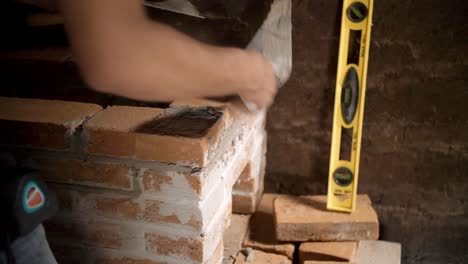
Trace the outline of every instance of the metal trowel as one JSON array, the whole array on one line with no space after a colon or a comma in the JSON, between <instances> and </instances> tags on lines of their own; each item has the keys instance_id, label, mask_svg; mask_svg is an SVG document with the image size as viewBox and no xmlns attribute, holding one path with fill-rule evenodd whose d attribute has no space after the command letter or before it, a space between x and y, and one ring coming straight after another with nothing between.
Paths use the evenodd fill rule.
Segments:
<instances>
[{"instance_id":1,"label":"metal trowel","mask_svg":"<svg viewBox=\"0 0 468 264\"><path fill-rule=\"evenodd\" d=\"M249 50L254 50L259 52L272 63L277 81L278 89L288 80L291 73L292 67L292 35L291 12L291 0L273 0L268 14L262 24L246 47ZM202 12L200 12L194 4L187 0L168 0L162 1L150 0L146 0L145 5L200 18L205 18ZM243 100L246 106L252 112L258 111L258 107L254 103Z\"/></svg>"}]
</instances>

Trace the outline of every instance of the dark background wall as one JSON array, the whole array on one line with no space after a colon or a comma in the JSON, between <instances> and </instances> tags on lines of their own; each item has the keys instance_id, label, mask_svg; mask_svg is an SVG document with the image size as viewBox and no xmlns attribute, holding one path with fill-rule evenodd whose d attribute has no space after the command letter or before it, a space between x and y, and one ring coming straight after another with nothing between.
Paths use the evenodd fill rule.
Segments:
<instances>
[{"instance_id":1,"label":"dark background wall","mask_svg":"<svg viewBox=\"0 0 468 264\"><path fill-rule=\"evenodd\" d=\"M401 242L403 246L403 263L468 263L468 128L468 56L468 1L414 0L410 1L376 0L374 12L364 123L359 191L370 195L378 212L382 230L381 235L382 239ZM341 0L293 0L293 46L294 64L292 77L286 86L282 88L270 112L268 125L269 137L268 165L266 182L267 190L296 194L325 194L327 186L335 81L339 36Z\"/></svg>"}]
</instances>

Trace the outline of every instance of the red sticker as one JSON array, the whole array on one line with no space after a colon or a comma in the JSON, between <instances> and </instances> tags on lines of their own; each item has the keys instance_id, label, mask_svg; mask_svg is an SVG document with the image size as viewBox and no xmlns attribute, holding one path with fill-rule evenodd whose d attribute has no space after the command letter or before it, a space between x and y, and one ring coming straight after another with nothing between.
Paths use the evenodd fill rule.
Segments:
<instances>
[{"instance_id":1,"label":"red sticker","mask_svg":"<svg viewBox=\"0 0 468 264\"><path fill-rule=\"evenodd\" d=\"M38 185L33 181L28 183L25 187L23 194L23 204L24 210L28 213L32 213L38 210L43 206L45 202L45 198L44 194Z\"/></svg>"}]
</instances>

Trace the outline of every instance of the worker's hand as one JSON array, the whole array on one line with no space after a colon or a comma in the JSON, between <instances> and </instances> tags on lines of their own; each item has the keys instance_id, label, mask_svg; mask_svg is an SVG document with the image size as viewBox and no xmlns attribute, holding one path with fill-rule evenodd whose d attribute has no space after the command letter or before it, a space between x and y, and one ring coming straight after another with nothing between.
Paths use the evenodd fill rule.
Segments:
<instances>
[{"instance_id":1,"label":"worker's hand","mask_svg":"<svg viewBox=\"0 0 468 264\"><path fill-rule=\"evenodd\" d=\"M247 83L245 88L240 93L240 95L243 99L253 103L258 107L264 109L268 108L273 102L275 96L277 92L277 86L276 79L273 68L271 63L264 58L261 54L257 52L247 51L249 57L250 63L250 77Z\"/></svg>"}]
</instances>

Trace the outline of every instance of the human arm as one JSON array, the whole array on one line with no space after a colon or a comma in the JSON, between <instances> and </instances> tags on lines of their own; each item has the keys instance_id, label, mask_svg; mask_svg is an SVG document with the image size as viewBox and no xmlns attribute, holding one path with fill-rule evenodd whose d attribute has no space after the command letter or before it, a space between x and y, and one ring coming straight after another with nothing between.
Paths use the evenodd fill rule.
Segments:
<instances>
[{"instance_id":1,"label":"human arm","mask_svg":"<svg viewBox=\"0 0 468 264\"><path fill-rule=\"evenodd\" d=\"M276 82L271 64L264 59L260 54L235 48L225 48L208 45L193 39L168 26L147 19L142 1L112 0L60 0L60 9L64 15L67 29L75 58L85 80L96 90L141 100L154 101L169 101L179 99L230 95L238 94L262 107L266 107L270 105L276 92Z\"/></svg>"}]
</instances>

